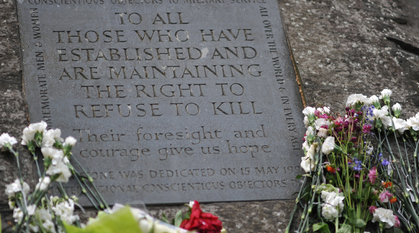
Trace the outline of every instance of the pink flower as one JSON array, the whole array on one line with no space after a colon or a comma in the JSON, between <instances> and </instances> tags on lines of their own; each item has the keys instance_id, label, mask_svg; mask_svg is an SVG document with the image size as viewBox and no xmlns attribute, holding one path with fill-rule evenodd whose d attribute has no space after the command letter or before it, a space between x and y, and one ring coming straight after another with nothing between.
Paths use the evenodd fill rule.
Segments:
<instances>
[{"instance_id":1,"label":"pink flower","mask_svg":"<svg viewBox=\"0 0 419 233\"><path fill-rule=\"evenodd\" d=\"M377 176L377 172L376 167L373 167L369 172L368 177L371 183L374 184L376 180Z\"/></svg>"},{"instance_id":2,"label":"pink flower","mask_svg":"<svg viewBox=\"0 0 419 233\"><path fill-rule=\"evenodd\" d=\"M378 207L372 206L369 207L369 211L372 215L374 213L377 208Z\"/></svg>"},{"instance_id":3,"label":"pink flower","mask_svg":"<svg viewBox=\"0 0 419 233\"><path fill-rule=\"evenodd\" d=\"M321 116L320 114L320 118L327 119L330 117L326 114L322 114Z\"/></svg>"},{"instance_id":4,"label":"pink flower","mask_svg":"<svg viewBox=\"0 0 419 233\"><path fill-rule=\"evenodd\" d=\"M338 117L334 122L335 125L337 126L341 126L343 124L343 120L342 117Z\"/></svg>"},{"instance_id":5,"label":"pink flower","mask_svg":"<svg viewBox=\"0 0 419 233\"><path fill-rule=\"evenodd\" d=\"M379 196L381 202L383 203L388 202L388 198L391 197L389 198L393 197L393 193L392 195L391 193L387 191L383 191Z\"/></svg>"},{"instance_id":6,"label":"pink flower","mask_svg":"<svg viewBox=\"0 0 419 233\"><path fill-rule=\"evenodd\" d=\"M399 228L400 226L400 222L398 218L398 216L394 215L395 220L394 227Z\"/></svg>"},{"instance_id":7,"label":"pink flower","mask_svg":"<svg viewBox=\"0 0 419 233\"><path fill-rule=\"evenodd\" d=\"M363 125L363 133L370 133L372 126L370 125Z\"/></svg>"}]
</instances>

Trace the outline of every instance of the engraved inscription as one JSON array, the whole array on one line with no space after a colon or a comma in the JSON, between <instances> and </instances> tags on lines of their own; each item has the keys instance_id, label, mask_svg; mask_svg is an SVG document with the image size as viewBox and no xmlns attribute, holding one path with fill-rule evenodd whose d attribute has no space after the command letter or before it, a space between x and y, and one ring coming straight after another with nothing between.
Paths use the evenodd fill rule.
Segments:
<instances>
[{"instance_id":1,"label":"engraved inscription","mask_svg":"<svg viewBox=\"0 0 419 233\"><path fill-rule=\"evenodd\" d=\"M31 122L46 120L50 128L59 128L67 135L73 135L78 140L72 155L88 167L88 172L109 203L139 200L149 203L179 203L194 199L206 202L216 201L257 200L288 198L298 190L300 184L295 178L300 172L299 163L302 153L300 144L303 128L301 116L302 105L276 1L254 0L26 0L17 3L21 30L25 85ZM64 187L72 195L81 195L81 191L71 182ZM88 204L88 199L80 196L81 203Z\"/></svg>"}]
</instances>

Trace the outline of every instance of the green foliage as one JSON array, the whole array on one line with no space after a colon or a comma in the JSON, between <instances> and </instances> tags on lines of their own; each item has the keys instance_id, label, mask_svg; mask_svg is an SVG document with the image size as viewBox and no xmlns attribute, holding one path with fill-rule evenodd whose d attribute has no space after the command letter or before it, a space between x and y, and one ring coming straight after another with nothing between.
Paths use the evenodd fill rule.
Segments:
<instances>
[{"instance_id":1,"label":"green foliage","mask_svg":"<svg viewBox=\"0 0 419 233\"><path fill-rule=\"evenodd\" d=\"M71 225L64 224L66 229L67 233L122 233L120 232L129 233L144 233L140 229L137 222L134 218L132 214L129 206L125 206L125 207L111 214L103 214L98 216L98 220L82 229Z\"/></svg>"},{"instance_id":2,"label":"green foliage","mask_svg":"<svg viewBox=\"0 0 419 233\"><path fill-rule=\"evenodd\" d=\"M329 227L327 223L321 222L323 223L317 223L313 225L313 232L320 231L320 233L330 233Z\"/></svg>"},{"instance_id":3,"label":"green foliage","mask_svg":"<svg viewBox=\"0 0 419 233\"><path fill-rule=\"evenodd\" d=\"M162 221L168 224L171 224L169 220L168 220L166 215L163 213L162 216L161 221Z\"/></svg>"},{"instance_id":4,"label":"green foliage","mask_svg":"<svg viewBox=\"0 0 419 233\"><path fill-rule=\"evenodd\" d=\"M355 224L356 228L362 228L366 226L366 222L365 221L361 219L357 219Z\"/></svg>"},{"instance_id":5,"label":"green foliage","mask_svg":"<svg viewBox=\"0 0 419 233\"><path fill-rule=\"evenodd\" d=\"M352 233L351 226L347 224L343 224L341 225L342 227L335 233Z\"/></svg>"},{"instance_id":6,"label":"green foliage","mask_svg":"<svg viewBox=\"0 0 419 233\"><path fill-rule=\"evenodd\" d=\"M180 211L177 212L175 216L174 225L178 227L180 226L183 220L182 213L181 209Z\"/></svg>"}]
</instances>

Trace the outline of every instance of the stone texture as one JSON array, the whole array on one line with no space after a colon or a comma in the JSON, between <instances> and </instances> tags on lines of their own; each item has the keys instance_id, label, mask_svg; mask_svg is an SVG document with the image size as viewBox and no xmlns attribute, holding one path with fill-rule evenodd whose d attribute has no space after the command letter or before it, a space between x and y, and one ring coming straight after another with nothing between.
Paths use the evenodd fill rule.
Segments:
<instances>
[{"instance_id":1,"label":"stone texture","mask_svg":"<svg viewBox=\"0 0 419 233\"><path fill-rule=\"evenodd\" d=\"M378 0L368 1L325 0L319 1L302 1L294 0L284 2L280 4L294 56L301 75L308 105L322 104L330 106L337 111L341 111L347 96L353 93L362 93L368 95L376 94L384 88L389 88L394 91L396 100L400 102L409 113L409 117L415 113L419 104L417 96L418 62L418 55L404 50L394 43L385 38L394 38L417 47L419 43L417 2L401 0L397 1Z\"/></svg>"},{"instance_id":2,"label":"stone texture","mask_svg":"<svg viewBox=\"0 0 419 233\"><path fill-rule=\"evenodd\" d=\"M414 49L407 51L397 44L385 38L390 37L409 44L417 48L419 44L419 27L418 2L414 0L318 0L314 1L287 0L279 2L288 35L304 86L307 104L322 104L330 106L337 112L341 112L347 96L352 93L377 94L382 88L391 88L394 92L394 98L404 106L404 118L410 117L419 110L418 84L419 80L419 57ZM0 50L1 62L9 65L0 67L0 106L6 105L12 98L5 98L7 89L14 95L18 104L14 107L7 109L6 116L0 118L0 130L14 132L16 137L26 124L24 102L19 81L14 84L7 84L2 80L20 79L20 68L18 54L17 30L14 3L10 1L0 2L0 34ZM245 202L202 204L204 211L211 211L220 216L229 232L284 232L294 201L268 201L266 202ZM13 160L2 155L0 159L0 186L13 181ZM172 215L183 206L175 206L156 206L148 207L152 215L161 216L162 211ZM1 213L5 221L10 220L11 212L5 211L7 207L4 196L1 192ZM15 113L23 114L23 118L14 116L14 120L9 119ZM0 114L4 113L3 107Z\"/></svg>"},{"instance_id":3,"label":"stone texture","mask_svg":"<svg viewBox=\"0 0 419 233\"><path fill-rule=\"evenodd\" d=\"M301 113L303 107L276 1L262 3L263 11L258 4L206 4L199 7L195 4L185 3L135 6L135 13L114 13L131 11L131 6L106 2L101 5L75 5L71 9L54 5L40 5L35 11L29 2L17 3L22 43L23 74L30 118L32 123L44 120L52 128L60 128L63 136L72 135L79 141L71 153L88 168L97 186L109 204L130 202L139 198L147 204L185 203L191 198L206 202L285 199L299 190L299 181L294 178L300 173L299 164L303 154L299 140L304 130ZM139 25L128 22L132 14L141 15L143 19ZM85 206L91 204L87 198L80 198L79 203ZM79 186L76 181L66 187ZM153 39L144 39L146 34Z\"/></svg>"}]
</instances>

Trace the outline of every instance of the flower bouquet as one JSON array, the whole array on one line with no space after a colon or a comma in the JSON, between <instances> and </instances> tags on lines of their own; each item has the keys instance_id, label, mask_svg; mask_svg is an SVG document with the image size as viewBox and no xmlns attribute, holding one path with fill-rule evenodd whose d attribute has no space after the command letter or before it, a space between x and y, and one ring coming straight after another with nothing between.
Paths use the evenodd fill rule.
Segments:
<instances>
[{"instance_id":1,"label":"flower bouquet","mask_svg":"<svg viewBox=\"0 0 419 233\"><path fill-rule=\"evenodd\" d=\"M399 228L411 232L419 232L419 222L418 217L419 203L418 198L419 188L417 151L418 147L417 132L419 128L419 113L407 120L401 119L401 105L397 103L391 106L391 90L384 89L379 97L374 95L369 98L361 94L350 95L346 103L345 113L341 115L333 113L328 107L306 107L303 111L305 125L307 129L302 146L305 156L301 158L301 166L305 173L298 178L303 178L303 184L296 200L296 205L292 215L296 214L296 209L300 206L303 210L297 232L364 232L368 224L372 227L376 226L377 232L381 232L388 228L393 228L395 232L404 232ZM290 232L292 218L286 231Z\"/></svg>"},{"instance_id":2,"label":"flower bouquet","mask_svg":"<svg viewBox=\"0 0 419 233\"><path fill-rule=\"evenodd\" d=\"M39 181L31 194L29 184L24 182L20 165L19 153L13 149L18 140L6 133L0 134L0 150L9 152L16 157L19 178L7 186L5 191L9 199L9 206L13 211L13 216L15 223L13 227L13 232L33 232L54 233L58 232L77 233L182 233L199 231L201 233L226 233L217 217L209 213L203 213L197 201L191 202L189 212L184 215L179 210L171 226L164 215L162 222L149 215L146 211L117 204L111 210L96 187L91 177L72 154L71 151L77 140L71 136L63 140L59 129L52 129L48 130L45 122L31 124L24 129L21 144L27 146L36 164ZM78 215L74 215L75 205L83 211L82 207L77 204L78 197L69 197L61 184L68 182L71 175L75 178L80 186L82 192L99 212L97 217L89 220L88 224L82 224ZM54 196L50 194L53 189L59 191L60 196ZM41 158L43 162L43 170L38 162ZM2 229L0 223L0 233Z\"/></svg>"}]
</instances>

